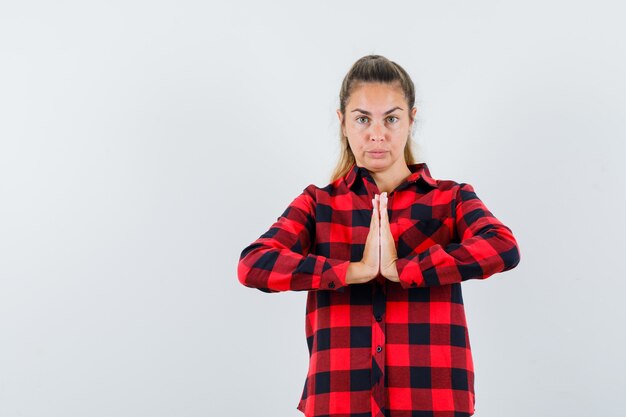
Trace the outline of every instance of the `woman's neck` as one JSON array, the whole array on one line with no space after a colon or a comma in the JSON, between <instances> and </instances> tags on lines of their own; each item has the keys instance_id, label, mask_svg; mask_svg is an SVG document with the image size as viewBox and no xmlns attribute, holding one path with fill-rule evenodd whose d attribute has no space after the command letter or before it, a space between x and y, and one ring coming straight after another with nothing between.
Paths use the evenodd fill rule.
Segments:
<instances>
[{"instance_id":1,"label":"woman's neck","mask_svg":"<svg viewBox=\"0 0 626 417\"><path fill-rule=\"evenodd\" d=\"M407 177L412 173L406 164L403 164L399 172L391 172L387 171L383 172L375 172L369 171L376 184L378 188L381 193L385 192L389 193L397 188L400 184L404 182Z\"/></svg>"}]
</instances>

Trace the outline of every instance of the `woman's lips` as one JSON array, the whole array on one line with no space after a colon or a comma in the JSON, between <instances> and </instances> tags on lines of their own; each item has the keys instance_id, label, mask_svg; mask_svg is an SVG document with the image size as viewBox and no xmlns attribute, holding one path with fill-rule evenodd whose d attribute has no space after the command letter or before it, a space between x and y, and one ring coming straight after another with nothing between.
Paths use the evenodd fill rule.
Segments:
<instances>
[{"instance_id":1,"label":"woman's lips","mask_svg":"<svg viewBox=\"0 0 626 417\"><path fill-rule=\"evenodd\" d=\"M387 152L388 151L368 151L369 155L375 158L380 158L385 156Z\"/></svg>"}]
</instances>

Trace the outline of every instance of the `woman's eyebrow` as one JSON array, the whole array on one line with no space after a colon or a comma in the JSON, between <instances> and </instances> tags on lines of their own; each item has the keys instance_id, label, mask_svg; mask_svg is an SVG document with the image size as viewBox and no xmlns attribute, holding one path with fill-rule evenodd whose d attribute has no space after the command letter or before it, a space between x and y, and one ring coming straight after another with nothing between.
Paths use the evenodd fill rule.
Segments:
<instances>
[{"instance_id":1,"label":"woman's eyebrow","mask_svg":"<svg viewBox=\"0 0 626 417\"><path fill-rule=\"evenodd\" d=\"M351 111L353 112L357 111L367 115L371 115L371 113L365 110L363 110L358 108ZM398 109L400 110L404 110L403 109L397 106L396 107L389 110L384 113L385 115L390 113Z\"/></svg>"}]
</instances>

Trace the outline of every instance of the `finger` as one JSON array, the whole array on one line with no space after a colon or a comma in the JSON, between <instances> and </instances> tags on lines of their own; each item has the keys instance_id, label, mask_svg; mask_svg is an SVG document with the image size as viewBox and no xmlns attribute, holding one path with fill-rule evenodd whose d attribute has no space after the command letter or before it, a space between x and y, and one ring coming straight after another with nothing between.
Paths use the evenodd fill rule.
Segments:
<instances>
[{"instance_id":1,"label":"finger","mask_svg":"<svg viewBox=\"0 0 626 417\"><path fill-rule=\"evenodd\" d=\"M386 192L382 193L380 203L380 209L381 227L383 227L388 224L388 218L387 205L388 201L387 194Z\"/></svg>"},{"instance_id":2,"label":"finger","mask_svg":"<svg viewBox=\"0 0 626 417\"><path fill-rule=\"evenodd\" d=\"M372 199L372 214L371 218L370 227L373 227L376 221L377 215L377 207L376 200L374 199Z\"/></svg>"},{"instance_id":3,"label":"finger","mask_svg":"<svg viewBox=\"0 0 626 417\"><path fill-rule=\"evenodd\" d=\"M393 241L393 236L391 232L387 207L388 205L388 196L385 192L381 199L380 216L380 231L381 239L384 239L384 244L391 244L388 242Z\"/></svg>"},{"instance_id":4,"label":"finger","mask_svg":"<svg viewBox=\"0 0 626 417\"><path fill-rule=\"evenodd\" d=\"M379 219L379 210L378 203L376 199L372 199L373 206L371 219L370 224L370 229L366 240L367 242L371 241L372 245L379 246L379 236L380 232Z\"/></svg>"},{"instance_id":5,"label":"finger","mask_svg":"<svg viewBox=\"0 0 626 417\"><path fill-rule=\"evenodd\" d=\"M375 199L372 199L372 208L370 226L366 237L363 255L364 263L370 266L377 266L378 264L379 231L378 220L378 208Z\"/></svg>"},{"instance_id":6,"label":"finger","mask_svg":"<svg viewBox=\"0 0 626 417\"><path fill-rule=\"evenodd\" d=\"M380 215L380 202L377 194L373 200L372 198L373 207L373 211L372 222L374 223L378 223Z\"/></svg>"},{"instance_id":7,"label":"finger","mask_svg":"<svg viewBox=\"0 0 626 417\"><path fill-rule=\"evenodd\" d=\"M380 209L377 198L373 198L372 201L372 218L370 222L370 228L377 227L379 223L380 215Z\"/></svg>"},{"instance_id":8,"label":"finger","mask_svg":"<svg viewBox=\"0 0 626 417\"><path fill-rule=\"evenodd\" d=\"M378 230L380 223L379 224L380 215L380 197L377 193L375 196L374 203L374 208L375 226Z\"/></svg>"},{"instance_id":9,"label":"finger","mask_svg":"<svg viewBox=\"0 0 626 417\"><path fill-rule=\"evenodd\" d=\"M380 241L381 243L380 234L380 196L377 194L375 194L374 203L375 210L374 214L375 220L373 228L374 238L375 255L374 255L377 260L377 268L378 270L377 275L380 275L381 270L380 269Z\"/></svg>"}]
</instances>

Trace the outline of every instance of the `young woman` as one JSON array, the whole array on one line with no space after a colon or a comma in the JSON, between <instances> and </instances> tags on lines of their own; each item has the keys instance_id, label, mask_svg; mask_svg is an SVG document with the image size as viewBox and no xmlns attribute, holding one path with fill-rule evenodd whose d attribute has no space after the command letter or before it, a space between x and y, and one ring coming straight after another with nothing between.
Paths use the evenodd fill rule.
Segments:
<instances>
[{"instance_id":1,"label":"young woman","mask_svg":"<svg viewBox=\"0 0 626 417\"><path fill-rule=\"evenodd\" d=\"M242 251L238 265L238 278L242 284L267 292L308 290L305 328L310 358L308 371L298 409L307 416L398 417L468 417L474 413L474 372L460 283L469 279L484 279L496 273L512 269L519 263L520 253L512 231L495 217L477 196L471 184L432 178L426 163L416 163L411 148L411 133L416 112L414 84L401 66L379 55L370 55L357 60L341 83L339 115L341 154L330 183L322 188L310 184L295 198L269 230Z\"/></svg>"}]
</instances>

